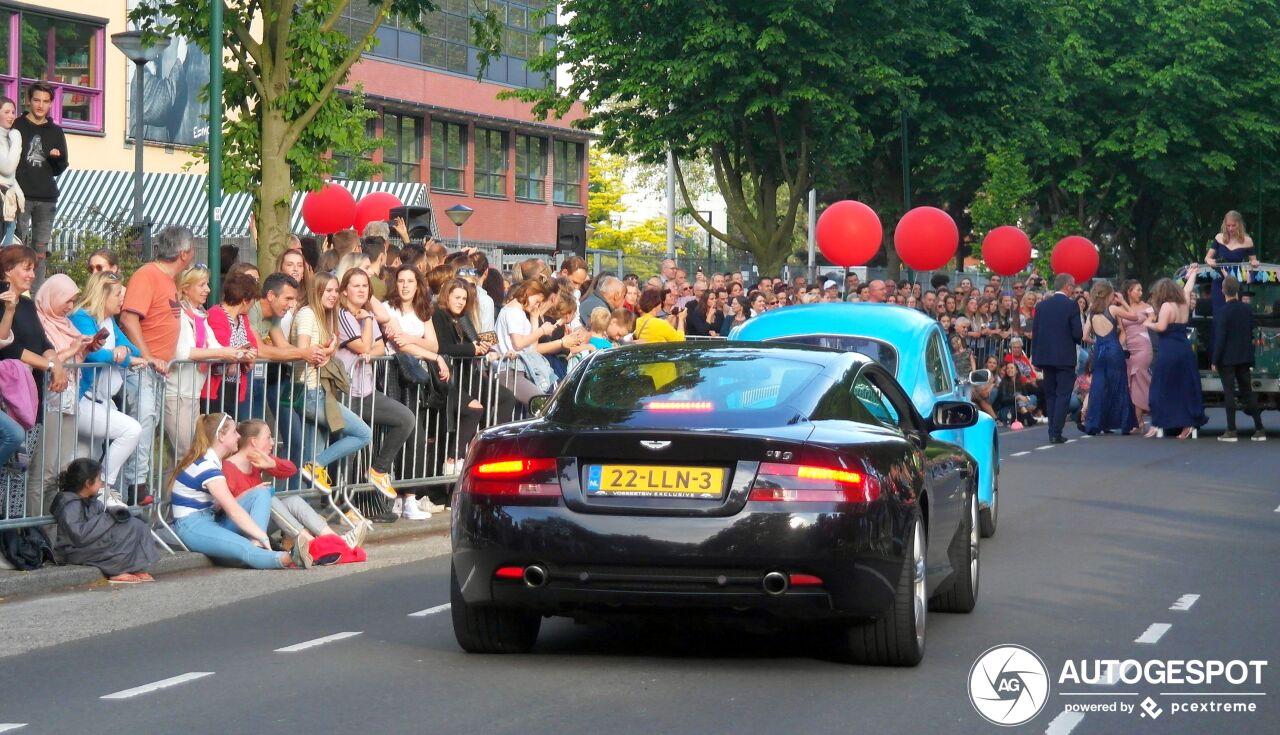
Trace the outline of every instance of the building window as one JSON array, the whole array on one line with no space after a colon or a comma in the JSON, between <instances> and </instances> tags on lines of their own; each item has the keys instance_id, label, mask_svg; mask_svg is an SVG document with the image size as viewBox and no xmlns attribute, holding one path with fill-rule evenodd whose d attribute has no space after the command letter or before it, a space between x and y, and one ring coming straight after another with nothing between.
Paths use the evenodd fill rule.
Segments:
<instances>
[{"instance_id":1,"label":"building window","mask_svg":"<svg viewBox=\"0 0 1280 735\"><path fill-rule=\"evenodd\" d=\"M369 172L368 167L372 166L370 155L366 154L359 158L346 154L334 153L332 157L333 161L333 170L332 175L336 178L348 180L352 180L368 176ZM365 121L365 132L367 137L371 139L376 137L375 119L370 118Z\"/></svg>"},{"instance_id":2,"label":"building window","mask_svg":"<svg viewBox=\"0 0 1280 735\"><path fill-rule=\"evenodd\" d=\"M522 135L516 135L516 199L541 202L545 200L546 154L545 146L546 142L544 138Z\"/></svg>"},{"instance_id":3,"label":"building window","mask_svg":"<svg viewBox=\"0 0 1280 735\"><path fill-rule=\"evenodd\" d=\"M19 107L23 106L27 87L37 81L48 81L53 88L53 103L51 117L67 130L97 132L103 131L103 83L102 78L104 26L93 21L51 16L28 10L0 9L0 93L19 101Z\"/></svg>"},{"instance_id":4,"label":"building window","mask_svg":"<svg viewBox=\"0 0 1280 735\"><path fill-rule=\"evenodd\" d=\"M581 185L583 173L583 144L556 140L554 150L554 174L553 199L556 204L581 205Z\"/></svg>"},{"instance_id":5,"label":"building window","mask_svg":"<svg viewBox=\"0 0 1280 735\"><path fill-rule=\"evenodd\" d=\"M390 113L383 115L383 152L384 180L389 181L417 183L421 181L421 163L423 144L422 136L423 122L421 118Z\"/></svg>"},{"instance_id":6,"label":"building window","mask_svg":"<svg viewBox=\"0 0 1280 735\"><path fill-rule=\"evenodd\" d=\"M474 194L506 198L507 168L507 133L500 131L477 128L475 132L475 173Z\"/></svg>"},{"instance_id":7,"label":"building window","mask_svg":"<svg viewBox=\"0 0 1280 735\"><path fill-rule=\"evenodd\" d=\"M431 185L433 190L456 192L464 192L464 177L466 162L466 146L467 138L465 125L434 121L431 128Z\"/></svg>"}]
</instances>

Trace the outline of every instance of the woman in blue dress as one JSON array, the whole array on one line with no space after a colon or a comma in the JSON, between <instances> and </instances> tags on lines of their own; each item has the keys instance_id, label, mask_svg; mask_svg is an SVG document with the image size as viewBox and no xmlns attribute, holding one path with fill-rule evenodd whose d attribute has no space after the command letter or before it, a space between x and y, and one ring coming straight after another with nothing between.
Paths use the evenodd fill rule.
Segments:
<instances>
[{"instance_id":1,"label":"woman in blue dress","mask_svg":"<svg viewBox=\"0 0 1280 735\"><path fill-rule=\"evenodd\" d=\"M1224 217L1220 232L1209 244L1204 260L1209 267L1246 263L1253 266L1259 265L1253 240L1247 233L1242 215L1234 210L1228 212ZM1222 278L1213 278L1211 289L1213 314L1218 314L1226 301L1222 291ZM1248 281L1244 278L1239 278L1243 283Z\"/></svg>"},{"instance_id":2,"label":"woman in blue dress","mask_svg":"<svg viewBox=\"0 0 1280 735\"><path fill-rule=\"evenodd\" d=\"M1152 428L1145 437L1163 436L1165 430L1181 429L1178 439L1195 438L1197 428L1206 422L1196 358L1188 342L1187 325L1190 315L1187 293L1194 287L1197 265L1191 265L1187 271L1187 285L1181 289L1169 278L1160 279L1152 287L1152 306L1156 312L1147 322L1148 328L1158 333L1155 359L1153 363L1150 396Z\"/></svg>"},{"instance_id":3,"label":"woman in blue dress","mask_svg":"<svg viewBox=\"0 0 1280 735\"><path fill-rule=\"evenodd\" d=\"M1125 350L1120 340L1123 331L1118 329L1116 311L1121 308L1114 288L1107 281L1099 281L1091 289L1088 314L1084 327L1084 335L1086 340L1091 334L1095 337L1092 380L1089 395L1089 406L1084 423L1084 431L1090 435L1115 432L1130 433L1136 425L1135 415L1129 392Z\"/></svg>"}]
</instances>

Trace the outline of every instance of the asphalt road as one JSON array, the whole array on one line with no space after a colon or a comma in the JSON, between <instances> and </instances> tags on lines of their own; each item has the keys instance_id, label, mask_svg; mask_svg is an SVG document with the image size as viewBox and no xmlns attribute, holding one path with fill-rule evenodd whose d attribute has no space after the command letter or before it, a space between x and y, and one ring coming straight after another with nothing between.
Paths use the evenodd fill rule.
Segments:
<instances>
[{"instance_id":1,"label":"asphalt road","mask_svg":"<svg viewBox=\"0 0 1280 735\"><path fill-rule=\"evenodd\" d=\"M50 630L75 628L77 640L0 658L0 725L26 723L19 733L556 733L834 733L1041 732L1276 733L1280 717L1280 595L1274 582L1280 556L1280 433L1264 444L1095 437L1048 447L1042 427L1003 436L1002 512L997 537L983 541L980 603L972 615L930 614L926 660L913 670L854 667L824 660L822 640L727 631L587 627L558 619L546 623L534 654L513 657L465 655L454 642L448 610L448 563L438 539L398 550L393 564L296 583L304 572L215 572L171 577L154 586L188 601L169 616L158 613L156 593L135 588L70 593L59 605L37 599L0 605L0 617L20 616L31 640L49 640ZM1021 727L1001 728L983 721L969 701L970 668L986 649L1011 642L1035 651L1048 668L1051 692L1041 713ZM1143 682L1090 685L1058 682L1065 662L1096 659L1267 660L1259 683L1199 685ZM1174 712L1191 704L1253 704L1253 713ZM91 594L110 595L114 625L102 628ZM1066 708L1092 705L1137 707L1132 712L1066 712ZM210 578L230 580L237 594L218 592ZM147 686L180 677L165 689Z\"/></svg>"}]
</instances>

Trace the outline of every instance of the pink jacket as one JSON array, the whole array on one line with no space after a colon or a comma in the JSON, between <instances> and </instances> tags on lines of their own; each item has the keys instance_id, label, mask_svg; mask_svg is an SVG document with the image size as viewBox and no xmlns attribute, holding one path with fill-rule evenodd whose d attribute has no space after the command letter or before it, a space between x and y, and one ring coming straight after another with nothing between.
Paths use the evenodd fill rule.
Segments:
<instances>
[{"instance_id":1,"label":"pink jacket","mask_svg":"<svg viewBox=\"0 0 1280 735\"><path fill-rule=\"evenodd\" d=\"M16 359L0 360L0 405L25 431L35 427L37 414L37 393L35 381L31 369L21 361Z\"/></svg>"}]
</instances>

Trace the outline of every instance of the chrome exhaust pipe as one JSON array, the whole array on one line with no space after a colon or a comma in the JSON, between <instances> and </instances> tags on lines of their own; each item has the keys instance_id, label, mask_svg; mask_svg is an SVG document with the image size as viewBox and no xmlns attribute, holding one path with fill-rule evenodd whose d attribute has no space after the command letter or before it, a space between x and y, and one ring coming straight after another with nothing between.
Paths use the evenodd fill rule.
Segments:
<instances>
[{"instance_id":1,"label":"chrome exhaust pipe","mask_svg":"<svg viewBox=\"0 0 1280 735\"><path fill-rule=\"evenodd\" d=\"M526 587L533 588L540 588L546 585L549 581L549 574L547 569L540 565L530 565L524 569L522 579Z\"/></svg>"},{"instance_id":2,"label":"chrome exhaust pipe","mask_svg":"<svg viewBox=\"0 0 1280 735\"><path fill-rule=\"evenodd\" d=\"M767 595L776 597L785 593L789 586L789 578L787 574L779 571L770 571L763 576L762 585L764 591Z\"/></svg>"}]
</instances>

